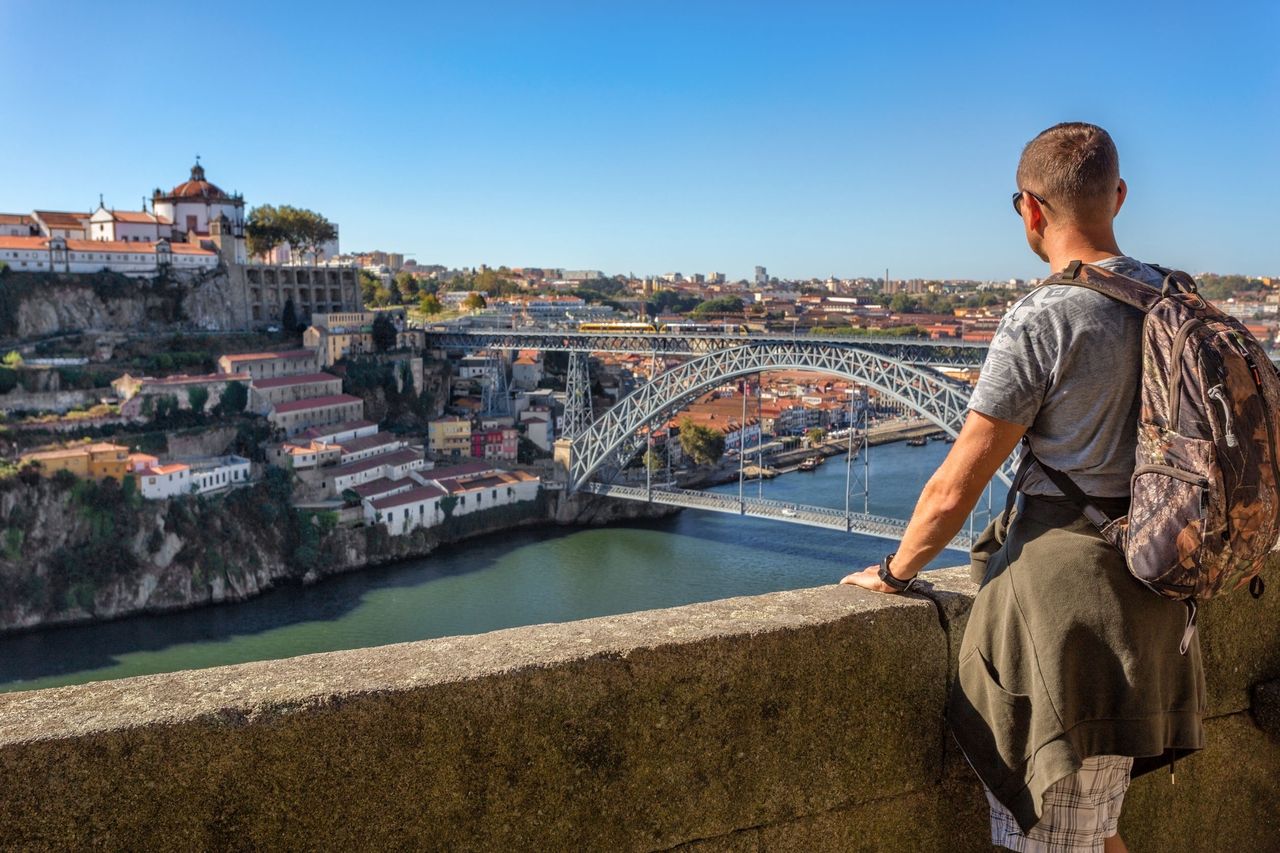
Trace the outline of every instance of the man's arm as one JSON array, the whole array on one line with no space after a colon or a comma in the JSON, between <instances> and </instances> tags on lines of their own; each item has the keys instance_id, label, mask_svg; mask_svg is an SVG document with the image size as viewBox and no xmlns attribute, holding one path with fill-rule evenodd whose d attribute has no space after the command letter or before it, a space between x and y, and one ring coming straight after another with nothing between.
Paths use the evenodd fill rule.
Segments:
<instances>
[{"instance_id":1,"label":"man's arm","mask_svg":"<svg viewBox=\"0 0 1280 853\"><path fill-rule=\"evenodd\" d=\"M890 568L892 575L903 580L911 578L940 553L960 530L991 478L1014 449L1026 430L1024 426L970 411L955 444L923 490ZM890 593L895 591L878 579L879 566L873 566L842 578L841 584L852 584L876 591Z\"/></svg>"}]
</instances>

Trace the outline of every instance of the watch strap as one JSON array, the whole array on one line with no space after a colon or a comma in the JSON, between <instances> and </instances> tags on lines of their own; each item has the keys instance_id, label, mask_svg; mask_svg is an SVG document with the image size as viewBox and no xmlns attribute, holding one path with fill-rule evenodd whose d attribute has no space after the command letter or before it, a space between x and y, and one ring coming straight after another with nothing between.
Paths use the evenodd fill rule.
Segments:
<instances>
[{"instance_id":1,"label":"watch strap","mask_svg":"<svg viewBox=\"0 0 1280 853\"><path fill-rule=\"evenodd\" d=\"M890 563L897 553L891 553L883 557L878 574L880 580L897 592L904 592L908 591L915 585L918 575L914 576L909 579L905 580L895 577L890 570Z\"/></svg>"}]
</instances>

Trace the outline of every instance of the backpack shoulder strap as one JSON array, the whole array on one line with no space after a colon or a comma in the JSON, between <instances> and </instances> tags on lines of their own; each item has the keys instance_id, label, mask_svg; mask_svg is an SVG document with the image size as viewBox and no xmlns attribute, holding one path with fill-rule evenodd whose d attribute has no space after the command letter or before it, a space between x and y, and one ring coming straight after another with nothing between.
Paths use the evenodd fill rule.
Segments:
<instances>
[{"instance_id":1,"label":"backpack shoulder strap","mask_svg":"<svg viewBox=\"0 0 1280 853\"><path fill-rule=\"evenodd\" d=\"M1135 279L1099 266L1074 260L1062 271L1045 280L1041 286L1055 284L1070 285L1086 288L1147 313L1163 298L1176 290L1195 292L1195 283L1186 274L1153 267L1166 276L1161 290L1157 290Z\"/></svg>"}]
</instances>

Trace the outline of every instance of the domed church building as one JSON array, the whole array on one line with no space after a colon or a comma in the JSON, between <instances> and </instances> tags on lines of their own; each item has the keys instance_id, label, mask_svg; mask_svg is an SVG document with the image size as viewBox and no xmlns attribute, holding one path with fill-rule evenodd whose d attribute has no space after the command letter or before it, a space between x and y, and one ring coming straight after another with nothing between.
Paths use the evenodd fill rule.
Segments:
<instances>
[{"instance_id":1,"label":"domed church building","mask_svg":"<svg viewBox=\"0 0 1280 853\"><path fill-rule=\"evenodd\" d=\"M218 238L219 243L230 238L234 240L234 254L227 253L235 263L247 264L247 251L244 232L245 217L243 196L238 193L230 195L206 179L205 171L198 159L191 169L190 178L164 193L158 188L153 192L152 207L155 216L172 223L173 241L197 243L201 240Z\"/></svg>"}]
</instances>

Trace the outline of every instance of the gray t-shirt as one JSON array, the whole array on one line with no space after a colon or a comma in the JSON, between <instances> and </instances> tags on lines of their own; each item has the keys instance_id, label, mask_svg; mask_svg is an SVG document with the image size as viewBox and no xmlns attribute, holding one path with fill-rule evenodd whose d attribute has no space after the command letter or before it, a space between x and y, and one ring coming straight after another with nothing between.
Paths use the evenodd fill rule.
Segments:
<instances>
[{"instance_id":1,"label":"gray t-shirt","mask_svg":"<svg viewBox=\"0 0 1280 853\"><path fill-rule=\"evenodd\" d=\"M1134 462L1141 373L1141 312L1083 287L1051 285L1037 288L1014 304L1000 323L969 403L970 410L1025 426L1032 450L1041 461L1068 474L1085 493L1097 497L1128 497ZM1131 258L1118 255L1097 264L1159 288L1164 278L1159 272ZM1056 495L1062 494L1037 467L1032 467L1021 490L1029 494Z\"/></svg>"}]
</instances>

